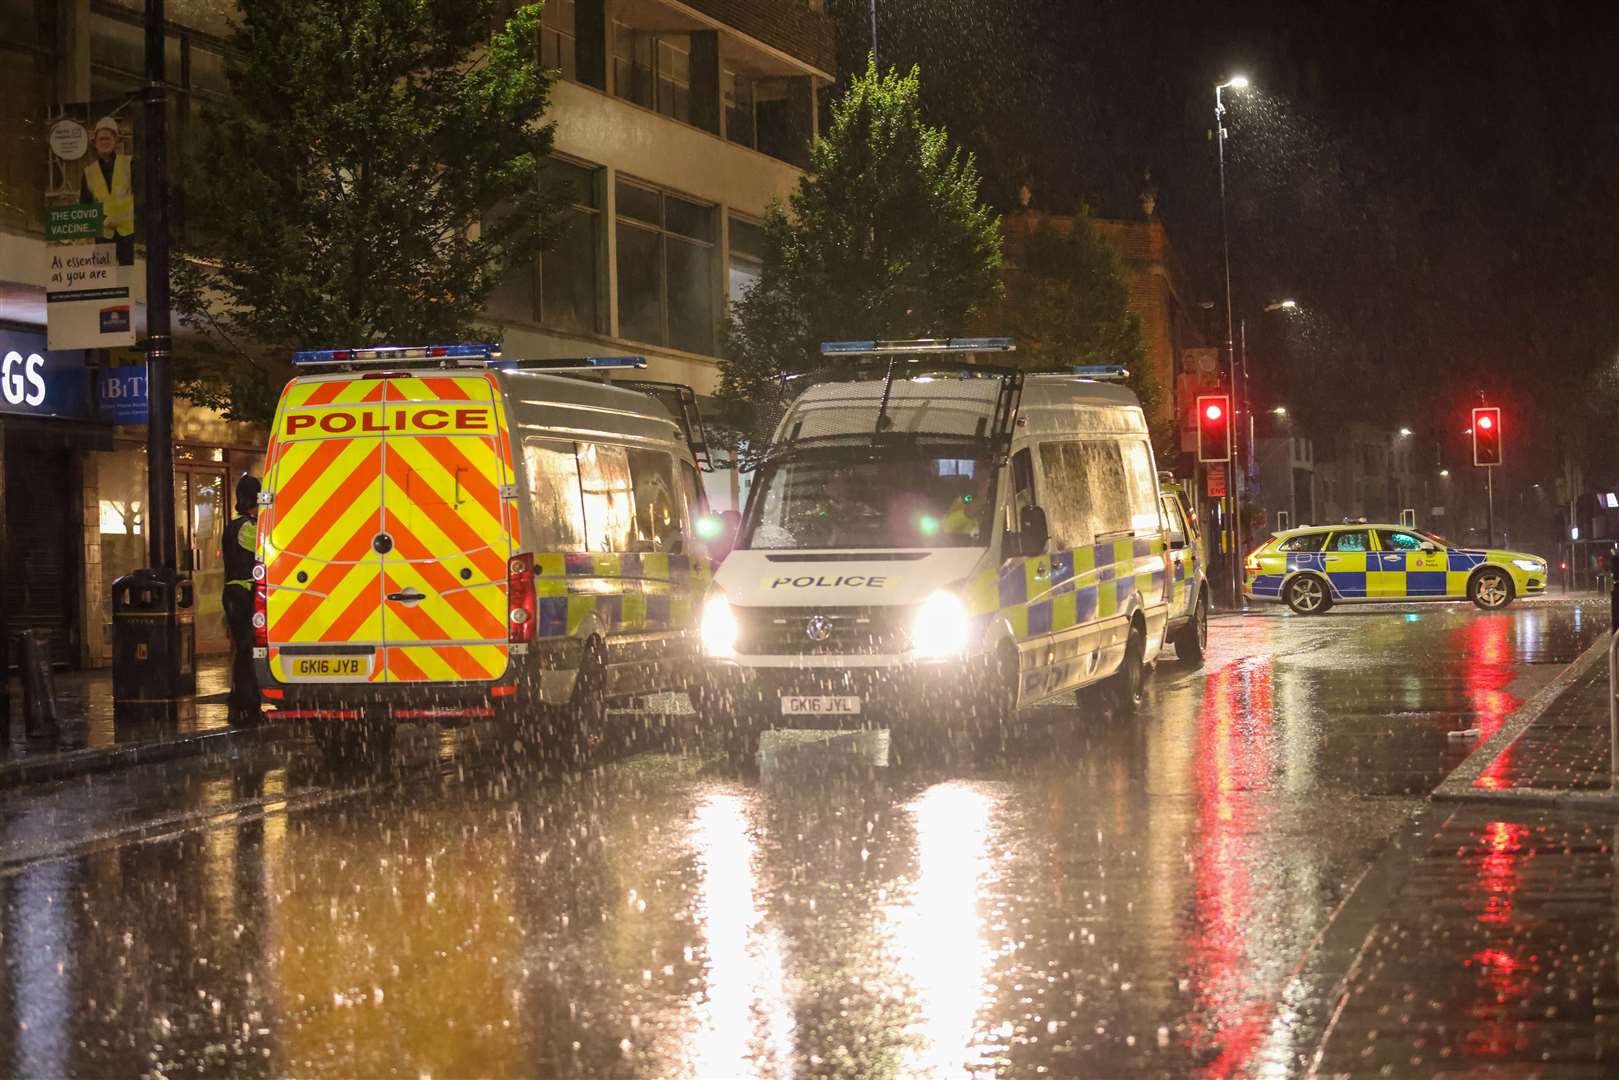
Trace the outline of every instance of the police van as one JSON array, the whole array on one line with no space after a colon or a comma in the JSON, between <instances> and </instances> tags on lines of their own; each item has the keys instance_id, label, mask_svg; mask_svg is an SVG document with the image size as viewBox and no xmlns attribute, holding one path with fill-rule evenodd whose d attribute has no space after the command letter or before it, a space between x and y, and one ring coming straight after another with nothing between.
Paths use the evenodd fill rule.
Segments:
<instances>
[{"instance_id":1,"label":"police van","mask_svg":"<svg viewBox=\"0 0 1619 1080\"><path fill-rule=\"evenodd\" d=\"M1156 469L1143 410L1115 367L1034 374L979 361L1014 348L1009 338L823 344L823 375L802 381L758 467L732 550L718 572L701 616L709 718L747 727L871 726L942 734L965 725L991 733L1021 704L1108 681L1126 709L1140 705L1144 677L1164 646L1170 599L1169 558Z\"/></svg>"},{"instance_id":2,"label":"police van","mask_svg":"<svg viewBox=\"0 0 1619 1080\"><path fill-rule=\"evenodd\" d=\"M640 357L529 361L504 359L490 346L300 351L293 359L298 373L281 394L267 451L256 555L256 658L263 696L285 717L311 720L324 749L335 756L386 746L393 721L532 713L538 705L565 706L569 737L590 738L601 729L607 698L683 687L691 679L696 658L696 620L712 567L693 531L705 505L699 471L708 465L694 395L684 386L585 379L646 366Z\"/></svg>"}]
</instances>

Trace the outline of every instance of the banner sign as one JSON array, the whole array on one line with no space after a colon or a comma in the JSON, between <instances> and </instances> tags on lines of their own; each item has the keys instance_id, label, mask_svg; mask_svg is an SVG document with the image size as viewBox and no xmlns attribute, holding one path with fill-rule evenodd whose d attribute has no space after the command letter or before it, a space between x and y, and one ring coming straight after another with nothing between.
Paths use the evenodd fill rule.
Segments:
<instances>
[{"instance_id":1,"label":"banner sign","mask_svg":"<svg viewBox=\"0 0 1619 1080\"><path fill-rule=\"evenodd\" d=\"M47 350L45 335L0 329L0 413L89 420L92 416L88 371L82 352Z\"/></svg>"},{"instance_id":2,"label":"banner sign","mask_svg":"<svg viewBox=\"0 0 1619 1080\"><path fill-rule=\"evenodd\" d=\"M136 226L132 152L134 135L129 102L119 101L67 103L48 120L49 182L46 194L47 332L50 349L76 349L129 346L134 343L131 294Z\"/></svg>"},{"instance_id":3,"label":"banner sign","mask_svg":"<svg viewBox=\"0 0 1619 1080\"><path fill-rule=\"evenodd\" d=\"M99 376L97 400L97 412L101 420L118 425L145 425L148 420L147 371L144 365L103 368Z\"/></svg>"},{"instance_id":4,"label":"banner sign","mask_svg":"<svg viewBox=\"0 0 1619 1080\"><path fill-rule=\"evenodd\" d=\"M1209 498L1223 499L1228 495L1227 472L1227 465L1223 463L1208 464L1206 474L1207 494Z\"/></svg>"}]
</instances>

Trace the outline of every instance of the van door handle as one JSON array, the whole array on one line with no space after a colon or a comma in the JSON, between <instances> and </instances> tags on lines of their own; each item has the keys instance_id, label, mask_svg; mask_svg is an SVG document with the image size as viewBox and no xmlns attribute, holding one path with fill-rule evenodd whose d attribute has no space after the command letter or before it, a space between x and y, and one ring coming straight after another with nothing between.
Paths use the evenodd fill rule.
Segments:
<instances>
[{"instance_id":1,"label":"van door handle","mask_svg":"<svg viewBox=\"0 0 1619 1080\"><path fill-rule=\"evenodd\" d=\"M387 601L413 605L427 598L426 594L411 588L403 591L386 594Z\"/></svg>"}]
</instances>

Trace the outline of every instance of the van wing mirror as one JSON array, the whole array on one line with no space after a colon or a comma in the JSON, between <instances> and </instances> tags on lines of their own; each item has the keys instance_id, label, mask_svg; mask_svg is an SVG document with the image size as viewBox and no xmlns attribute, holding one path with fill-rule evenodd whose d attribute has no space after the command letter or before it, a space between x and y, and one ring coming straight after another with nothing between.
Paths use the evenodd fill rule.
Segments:
<instances>
[{"instance_id":1,"label":"van wing mirror","mask_svg":"<svg viewBox=\"0 0 1619 1080\"><path fill-rule=\"evenodd\" d=\"M1025 557L1036 556L1045 553L1049 540L1049 530L1046 514L1040 506L1029 506L1022 509L1019 516L1020 553Z\"/></svg>"},{"instance_id":2,"label":"van wing mirror","mask_svg":"<svg viewBox=\"0 0 1619 1080\"><path fill-rule=\"evenodd\" d=\"M1431 541L1422 541L1419 546L1419 550L1425 552L1434 552L1439 550L1438 545Z\"/></svg>"}]
</instances>

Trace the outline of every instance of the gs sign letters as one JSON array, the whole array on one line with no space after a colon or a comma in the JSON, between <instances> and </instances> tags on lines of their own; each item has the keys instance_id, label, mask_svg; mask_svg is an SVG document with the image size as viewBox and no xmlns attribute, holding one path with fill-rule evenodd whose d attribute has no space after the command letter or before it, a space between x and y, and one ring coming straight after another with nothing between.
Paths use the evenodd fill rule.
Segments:
<instances>
[{"instance_id":1,"label":"gs sign letters","mask_svg":"<svg viewBox=\"0 0 1619 1080\"><path fill-rule=\"evenodd\" d=\"M84 364L82 351L53 351L45 349L45 337L41 334L0 330L0 413L83 419L90 418L89 373Z\"/></svg>"}]
</instances>

